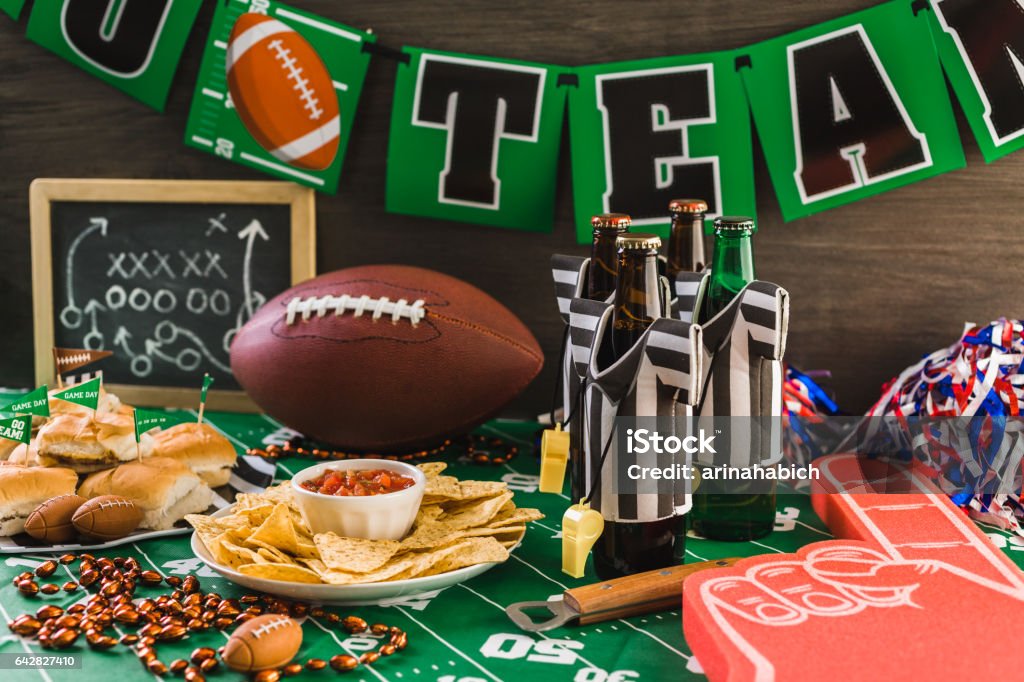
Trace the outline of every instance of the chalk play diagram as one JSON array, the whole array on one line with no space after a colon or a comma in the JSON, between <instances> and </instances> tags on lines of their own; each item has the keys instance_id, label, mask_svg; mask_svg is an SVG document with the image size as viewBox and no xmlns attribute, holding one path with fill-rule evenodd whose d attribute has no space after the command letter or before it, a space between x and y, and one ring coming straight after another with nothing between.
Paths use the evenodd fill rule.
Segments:
<instances>
[{"instance_id":1,"label":"chalk play diagram","mask_svg":"<svg viewBox=\"0 0 1024 682\"><path fill-rule=\"evenodd\" d=\"M111 349L134 378L145 379L157 375L209 372L230 377L229 348L235 333L268 298L258 287L254 272L260 254L280 249L259 219L226 210L216 210L202 221L190 220L190 226L158 226L163 235L152 240L153 225L141 229L130 220L97 215L86 218L78 228L68 227L62 272L55 273L56 333L62 344L96 350ZM180 238L168 237L169 228L180 232Z\"/></svg>"}]
</instances>

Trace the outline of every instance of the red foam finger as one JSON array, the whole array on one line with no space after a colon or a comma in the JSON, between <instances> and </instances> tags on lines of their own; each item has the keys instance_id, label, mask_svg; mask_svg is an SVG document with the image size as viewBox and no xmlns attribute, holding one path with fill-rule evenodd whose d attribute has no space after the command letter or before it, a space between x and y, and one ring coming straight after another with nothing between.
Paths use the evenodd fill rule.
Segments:
<instances>
[{"instance_id":1,"label":"red foam finger","mask_svg":"<svg viewBox=\"0 0 1024 682\"><path fill-rule=\"evenodd\" d=\"M794 554L753 557L728 568L704 571L689 577L683 587L683 628L686 639L711 682L842 680L846 682L986 679L1000 679L1024 665L1024 656L1013 628L998 625L1019 622L1024 615L1024 576L964 514L920 476L893 469L867 472L875 478L871 489L901 490L901 494L818 494L813 501L816 510L837 537L846 539L815 543ZM743 578L798 604L807 617L796 619L758 620L733 606L733 597L746 598L743 590L711 589ZM841 455L815 461L831 475L830 484L839 490L865 473L850 456ZM818 610L801 601L801 596L815 591L819 582L856 603L858 608Z\"/></svg>"},{"instance_id":2,"label":"red foam finger","mask_svg":"<svg viewBox=\"0 0 1024 682\"><path fill-rule=\"evenodd\" d=\"M811 614L826 615L846 613L861 608L857 600L852 598L835 587L813 576L802 562L778 562L760 565L747 572L747 578L796 605L802 610Z\"/></svg>"}]
</instances>

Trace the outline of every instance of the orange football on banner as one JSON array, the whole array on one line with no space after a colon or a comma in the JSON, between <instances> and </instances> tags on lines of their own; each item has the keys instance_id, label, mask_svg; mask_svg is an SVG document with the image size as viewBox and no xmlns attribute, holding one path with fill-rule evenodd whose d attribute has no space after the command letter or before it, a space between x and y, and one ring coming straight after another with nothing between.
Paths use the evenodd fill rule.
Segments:
<instances>
[{"instance_id":1,"label":"orange football on banner","mask_svg":"<svg viewBox=\"0 0 1024 682\"><path fill-rule=\"evenodd\" d=\"M280 21L261 14L247 13L239 17L231 32L226 57L227 80L232 101L240 118L251 135L275 157L293 166L313 170L324 170L334 161L339 147L340 131L339 106L332 79L316 50L298 33Z\"/></svg>"}]
</instances>

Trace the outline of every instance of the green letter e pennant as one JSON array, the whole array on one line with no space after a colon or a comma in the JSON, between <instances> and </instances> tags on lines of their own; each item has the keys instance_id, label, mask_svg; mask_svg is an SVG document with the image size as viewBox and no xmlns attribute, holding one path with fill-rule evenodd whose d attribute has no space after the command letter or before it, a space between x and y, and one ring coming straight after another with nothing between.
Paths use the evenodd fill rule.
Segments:
<instances>
[{"instance_id":1,"label":"green letter e pennant","mask_svg":"<svg viewBox=\"0 0 1024 682\"><path fill-rule=\"evenodd\" d=\"M749 47L750 66L741 72L771 176L785 219L789 220L825 210L964 166L964 160L951 105L925 16L915 14L908 0L897 0Z\"/></svg>"},{"instance_id":2,"label":"green letter e pennant","mask_svg":"<svg viewBox=\"0 0 1024 682\"><path fill-rule=\"evenodd\" d=\"M550 231L553 221L557 163L566 89L557 85L558 66L404 48L410 62L398 65L389 141L386 199L387 211L533 231Z\"/></svg>"}]
</instances>

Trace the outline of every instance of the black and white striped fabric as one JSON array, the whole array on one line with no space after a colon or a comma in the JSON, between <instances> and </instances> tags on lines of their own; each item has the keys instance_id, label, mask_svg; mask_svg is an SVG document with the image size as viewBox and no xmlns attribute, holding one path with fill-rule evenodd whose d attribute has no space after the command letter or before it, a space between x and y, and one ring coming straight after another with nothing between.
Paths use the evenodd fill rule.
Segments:
<instances>
[{"instance_id":1,"label":"black and white striped fabric","mask_svg":"<svg viewBox=\"0 0 1024 682\"><path fill-rule=\"evenodd\" d=\"M788 329L789 299L786 290L771 283L754 280L726 308L702 326L702 394L697 402L697 417L753 417L746 430L738 419L715 442L720 445L712 459L698 459L701 463L741 467L773 465L780 460L782 453L781 417L782 413L782 361ZM675 313L681 321L692 321L698 312L710 274L706 273L679 273L673 286L677 299Z\"/></svg>"},{"instance_id":2,"label":"black and white striped fabric","mask_svg":"<svg viewBox=\"0 0 1024 682\"><path fill-rule=\"evenodd\" d=\"M561 374L563 418L567 418L573 411L573 406L580 398L579 387L586 374L586 366L590 357L584 358L582 354L588 354L594 327L582 328L575 333L577 337L585 337L586 349L573 344L573 332L570 320L572 301L584 301L590 259L572 256L554 255L552 259L552 271L558 308L564 322L570 326L570 333L563 351L562 365L559 369ZM567 424L570 434L572 439L572 424ZM579 364L573 364L576 357L580 358ZM581 323L587 325L585 318Z\"/></svg>"},{"instance_id":3,"label":"black and white striped fabric","mask_svg":"<svg viewBox=\"0 0 1024 682\"><path fill-rule=\"evenodd\" d=\"M595 489L588 491L593 508L598 509L606 520L622 522L654 521L685 512L689 507L689 488L685 481L679 481L673 495L649 493L633 494L617 494L616 478L637 461L635 455L620 451L613 433L616 417L649 416L672 418L687 416L686 404L697 399L701 360L700 327L669 318L657 319L634 347L612 365L601 372L594 361L602 343L610 342L605 330L611 324L612 306L605 303L573 301L574 313L585 302L589 318L595 305L601 308L589 354L583 432L587 483L598 480ZM657 467L671 467L675 464L686 464L685 455L662 454L658 456ZM598 479L596 469L607 447L606 461Z\"/></svg>"}]
</instances>

